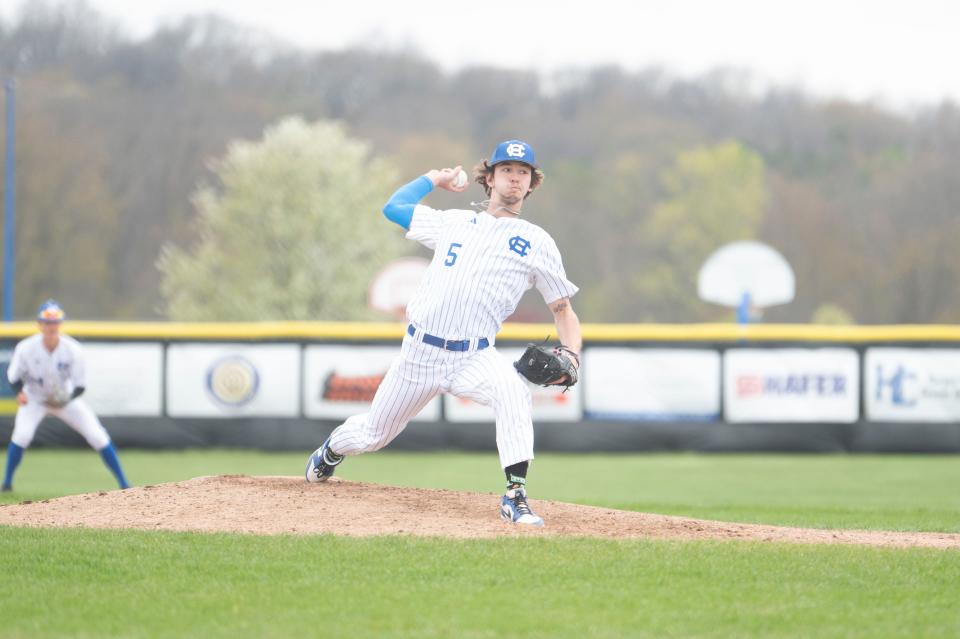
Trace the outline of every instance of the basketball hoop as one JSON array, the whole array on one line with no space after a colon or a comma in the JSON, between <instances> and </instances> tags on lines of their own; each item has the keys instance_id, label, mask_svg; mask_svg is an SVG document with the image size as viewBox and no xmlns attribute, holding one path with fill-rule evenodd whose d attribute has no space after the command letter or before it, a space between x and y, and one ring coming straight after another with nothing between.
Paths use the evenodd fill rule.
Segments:
<instances>
[{"instance_id":1,"label":"basketball hoop","mask_svg":"<svg viewBox=\"0 0 960 639\"><path fill-rule=\"evenodd\" d=\"M698 275L698 296L705 301L737 309L738 323L748 323L758 310L767 307L787 303L793 300L795 293L795 277L790 265L780 253L765 244L754 241L739 241L725 245L713 253L704 263Z\"/></svg>"},{"instance_id":2,"label":"basketball hoop","mask_svg":"<svg viewBox=\"0 0 960 639\"><path fill-rule=\"evenodd\" d=\"M415 293L424 273L429 265L429 261L421 257L404 257L391 262L374 276L368 291L368 305L372 309L389 314L398 319L404 319L407 305Z\"/></svg>"}]
</instances>

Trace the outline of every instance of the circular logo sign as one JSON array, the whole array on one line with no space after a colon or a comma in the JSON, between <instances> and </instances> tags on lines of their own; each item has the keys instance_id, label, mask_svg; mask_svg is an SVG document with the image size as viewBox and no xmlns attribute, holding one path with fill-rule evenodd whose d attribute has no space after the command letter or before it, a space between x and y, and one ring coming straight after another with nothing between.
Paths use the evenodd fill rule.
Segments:
<instances>
[{"instance_id":1,"label":"circular logo sign","mask_svg":"<svg viewBox=\"0 0 960 639\"><path fill-rule=\"evenodd\" d=\"M230 356L213 363L207 374L207 390L216 401L227 406L241 406L252 400L256 395L259 385L259 375L252 363L240 356Z\"/></svg>"}]
</instances>

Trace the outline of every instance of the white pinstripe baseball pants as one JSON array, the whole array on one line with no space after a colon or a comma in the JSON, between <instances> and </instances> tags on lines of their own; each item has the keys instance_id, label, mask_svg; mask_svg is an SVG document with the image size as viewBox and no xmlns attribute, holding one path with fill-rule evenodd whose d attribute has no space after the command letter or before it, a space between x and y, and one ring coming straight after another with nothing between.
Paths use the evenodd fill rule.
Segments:
<instances>
[{"instance_id":1,"label":"white pinstripe baseball pants","mask_svg":"<svg viewBox=\"0 0 960 639\"><path fill-rule=\"evenodd\" d=\"M352 416L332 432L330 446L333 452L342 455L357 455L382 449L402 432L412 418L437 394L447 392L493 408L496 416L496 441L502 468L532 458L534 437L531 412L531 394L526 384L510 363L492 346L481 350L451 351L423 343L409 336L405 336L399 356L395 359L378 389L368 413Z\"/></svg>"}]
</instances>

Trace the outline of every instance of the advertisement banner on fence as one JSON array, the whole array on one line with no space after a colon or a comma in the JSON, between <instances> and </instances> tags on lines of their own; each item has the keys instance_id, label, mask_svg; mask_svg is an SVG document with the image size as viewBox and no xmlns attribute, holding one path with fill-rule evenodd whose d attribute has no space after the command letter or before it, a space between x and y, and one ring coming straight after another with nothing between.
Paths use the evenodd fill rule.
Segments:
<instances>
[{"instance_id":1,"label":"advertisement banner on fence","mask_svg":"<svg viewBox=\"0 0 960 639\"><path fill-rule=\"evenodd\" d=\"M840 348L815 348L811 349L729 349L724 355L724 394L726 419L730 422L812 422L851 423L857 421L859 414L859 359L855 350Z\"/></svg>"},{"instance_id":2,"label":"advertisement banner on fence","mask_svg":"<svg viewBox=\"0 0 960 639\"><path fill-rule=\"evenodd\" d=\"M87 389L84 396L95 412L101 417L118 416L160 416L162 411L162 390L163 346L158 343L87 343L83 344L86 360Z\"/></svg>"},{"instance_id":3,"label":"advertisement banner on fence","mask_svg":"<svg viewBox=\"0 0 960 639\"><path fill-rule=\"evenodd\" d=\"M720 356L718 351L699 349L596 348L587 349L584 355L585 416L592 419L615 419L645 421L714 421L720 418Z\"/></svg>"},{"instance_id":4,"label":"advertisement banner on fence","mask_svg":"<svg viewBox=\"0 0 960 639\"><path fill-rule=\"evenodd\" d=\"M8 367L12 357L15 344L8 344L0 345L0 416L8 415L12 415L16 413L17 407L15 396L8 383L7 374Z\"/></svg>"},{"instance_id":5,"label":"advertisement banner on fence","mask_svg":"<svg viewBox=\"0 0 960 639\"><path fill-rule=\"evenodd\" d=\"M300 346L291 344L264 345L236 344L173 344L168 347L166 376L167 388L167 413L172 417L196 417L229 418L243 416L299 417L300 369Z\"/></svg>"},{"instance_id":6,"label":"advertisement banner on fence","mask_svg":"<svg viewBox=\"0 0 960 639\"><path fill-rule=\"evenodd\" d=\"M528 384L531 394L534 421L567 422L575 422L580 420L582 415L582 388L579 384L572 387L564 394L563 387L555 388L547 388ZM444 408L446 419L451 422L492 422L496 419L493 409L467 399L460 398L447 394L444 398ZM498 348L497 352L511 363L519 359L525 349L521 347Z\"/></svg>"},{"instance_id":7,"label":"advertisement banner on fence","mask_svg":"<svg viewBox=\"0 0 960 639\"><path fill-rule=\"evenodd\" d=\"M305 417L319 419L342 419L369 411L373 397L383 378L399 351L395 346L360 346L313 345L305 348L304 359L303 392ZM430 401L414 419L420 421L437 421L440 417L440 397Z\"/></svg>"},{"instance_id":8,"label":"advertisement banner on fence","mask_svg":"<svg viewBox=\"0 0 960 639\"><path fill-rule=\"evenodd\" d=\"M871 348L866 351L864 370L865 382L864 395L867 418L873 421L939 422L960 422L960 349Z\"/></svg>"}]
</instances>

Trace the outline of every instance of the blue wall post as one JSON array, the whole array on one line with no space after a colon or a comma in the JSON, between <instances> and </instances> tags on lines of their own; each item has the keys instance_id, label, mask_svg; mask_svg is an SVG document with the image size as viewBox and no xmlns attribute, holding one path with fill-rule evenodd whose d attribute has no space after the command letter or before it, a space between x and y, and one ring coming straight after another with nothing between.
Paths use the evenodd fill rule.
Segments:
<instances>
[{"instance_id":1,"label":"blue wall post","mask_svg":"<svg viewBox=\"0 0 960 639\"><path fill-rule=\"evenodd\" d=\"M15 211L15 79L8 79L5 84L6 110L5 190L4 207L4 257L3 280L3 321L10 322L13 318L15 269L14 251Z\"/></svg>"},{"instance_id":2,"label":"blue wall post","mask_svg":"<svg viewBox=\"0 0 960 639\"><path fill-rule=\"evenodd\" d=\"M751 297L749 292L744 292L742 296L741 301L736 310L737 324L749 324L751 321Z\"/></svg>"}]
</instances>

